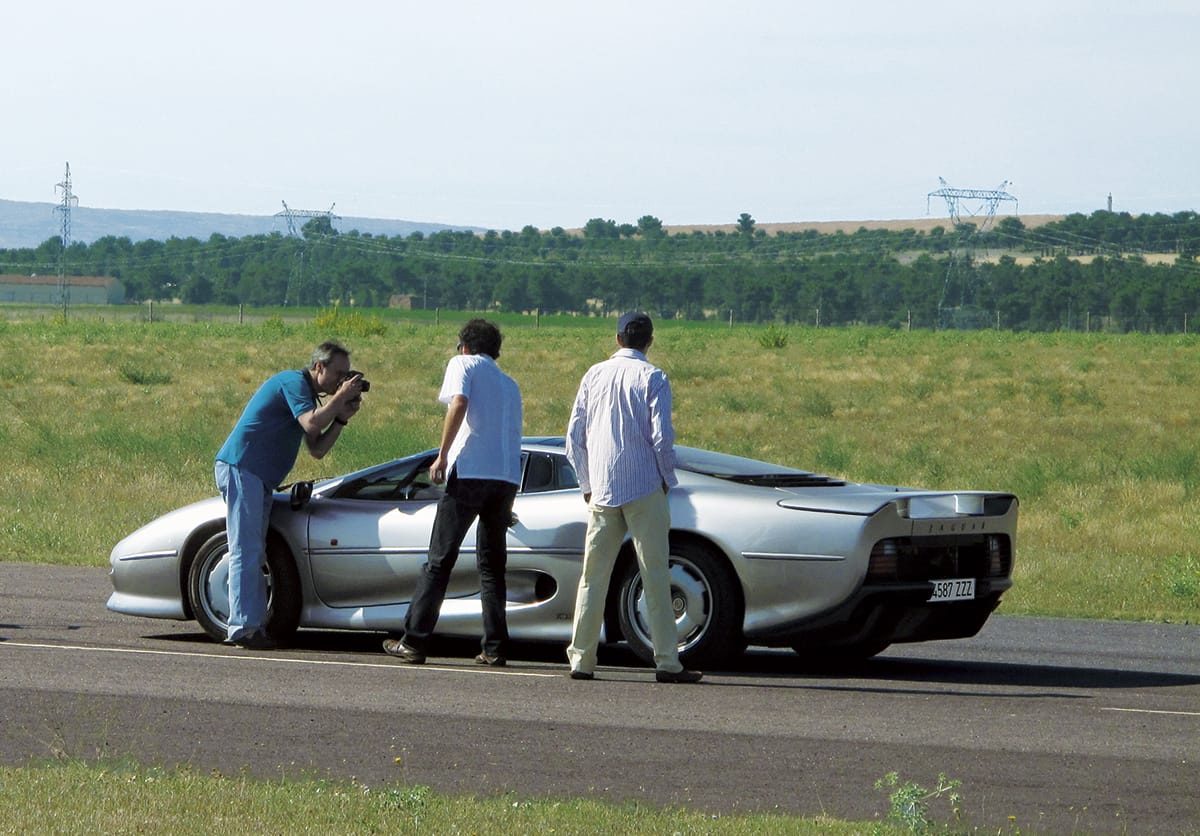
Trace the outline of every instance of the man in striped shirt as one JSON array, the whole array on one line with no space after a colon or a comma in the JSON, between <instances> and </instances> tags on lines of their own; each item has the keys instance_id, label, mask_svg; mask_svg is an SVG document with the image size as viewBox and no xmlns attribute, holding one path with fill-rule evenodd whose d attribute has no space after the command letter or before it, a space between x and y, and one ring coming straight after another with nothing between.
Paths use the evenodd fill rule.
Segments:
<instances>
[{"instance_id":1,"label":"man in striped shirt","mask_svg":"<svg viewBox=\"0 0 1200 836\"><path fill-rule=\"evenodd\" d=\"M678 637L671 600L668 535L670 524L667 490L676 484L671 390L667 375L648 361L645 354L654 339L651 317L635 310L620 317L616 338L619 349L607 360L592 366L583 377L568 423L566 452L576 471L589 514L582 573L577 594L571 643L567 650L572 679L593 680L600 632L611 574L627 532L635 547L646 599L658 683L699 682L701 673L684 669L678 658Z\"/></svg>"}]
</instances>

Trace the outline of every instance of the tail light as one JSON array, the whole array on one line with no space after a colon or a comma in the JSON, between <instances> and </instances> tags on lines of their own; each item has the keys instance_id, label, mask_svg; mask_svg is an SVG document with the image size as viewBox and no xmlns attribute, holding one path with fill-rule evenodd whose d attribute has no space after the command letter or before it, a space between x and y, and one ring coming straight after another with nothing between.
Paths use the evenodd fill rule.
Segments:
<instances>
[{"instance_id":1,"label":"tail light","mask_svg":"<svg viewBox=\"0 0 1200 836\"><path fill-rule=\"evenodd\" d=\"M894 581L898 578L899 568L899 553L895 540L885 539L876 543L870 555L866 581L870 583L876 583Z\"/></svg>"},{"instance_id":2,"label":"tail light","mask_svg":"<svg viewBox=\"0 0 1200 836\"><path fill-rule=\"evenodd\" d=\"M986 539L986 548L988 563L988 576L993 577L1007 577L1011 570L1011 555L1009 551L1007 538L997 535L989 535Z\"/></svg>"}]
</instances>

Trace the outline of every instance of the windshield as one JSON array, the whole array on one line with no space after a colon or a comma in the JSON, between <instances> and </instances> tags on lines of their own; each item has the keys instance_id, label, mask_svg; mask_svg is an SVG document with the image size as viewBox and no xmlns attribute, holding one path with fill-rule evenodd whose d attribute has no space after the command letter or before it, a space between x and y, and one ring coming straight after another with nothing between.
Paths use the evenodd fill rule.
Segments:
<instances>
[{"instance_id":1,"label":"windshield","mask_svg":"<svg viewBox=\"0 0 1200 836\"><path fill-rule=\"evenodd\" d=\"M420 455L397 461L365 471L350 479L336 489L332 495L342 499L358 499L382 501L394 501L435 499L441 495L441 486L434 486L428 476L428 469L436 454L431 451Z\"/></svg>"}]
</instances>

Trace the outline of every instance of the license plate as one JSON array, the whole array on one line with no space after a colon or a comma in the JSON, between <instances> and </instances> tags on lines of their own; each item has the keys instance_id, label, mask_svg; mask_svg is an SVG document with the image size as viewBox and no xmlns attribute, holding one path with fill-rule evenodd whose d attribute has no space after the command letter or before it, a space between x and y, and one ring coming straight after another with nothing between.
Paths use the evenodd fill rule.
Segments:
<instances>
[{"instance_id":1,"label":"license plate","mask_svg":"<svg viewBox=\"0 0 1200 836\"><path fill-rule=\"evenodd\" d=\"M933 590L928 602L938 602L962 600L973 600L975 596L975 578L957 579L932 580Z\"/></svg>"}]
</instances>

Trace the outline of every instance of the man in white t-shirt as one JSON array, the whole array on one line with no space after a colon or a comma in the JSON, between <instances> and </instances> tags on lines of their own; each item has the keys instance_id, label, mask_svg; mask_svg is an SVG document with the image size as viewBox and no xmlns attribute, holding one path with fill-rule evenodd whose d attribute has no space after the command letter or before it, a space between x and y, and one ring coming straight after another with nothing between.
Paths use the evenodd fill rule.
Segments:
<instances>
[{"instance_id":1,"label":"man in white t-shirt","mask_svg":"<svg viewBox=\"0 0 1200 836\"><path fill-rule=\"evenodd\" d=\"M482 319L472 319L460 330L458 352L448 363L438 401L448 405L438 455L428 471L435 484L446 484L445 492L438 505L425 564L406 617L403 638L391 637L383 642L385 652L408 664L423 664L462 542L471 525L478 519L476 556L481 585L484 634L478 664L504 666L507 640L505 568L507 557L507 531L521 474L522 402L519 386L497 366L502 337L497 325Z\"/></svg>"}]
</instances>

